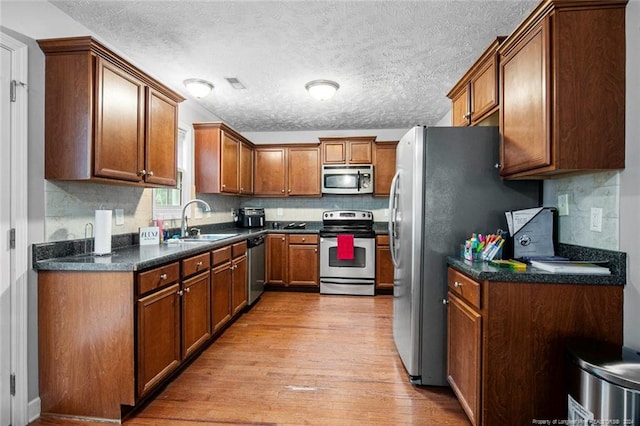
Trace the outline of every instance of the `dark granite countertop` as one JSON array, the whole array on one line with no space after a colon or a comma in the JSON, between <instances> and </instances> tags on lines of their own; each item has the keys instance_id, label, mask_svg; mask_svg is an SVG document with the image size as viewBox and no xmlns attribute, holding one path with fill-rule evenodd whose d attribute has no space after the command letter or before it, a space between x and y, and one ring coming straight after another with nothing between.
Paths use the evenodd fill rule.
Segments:
<instances>
[{"instance_id":1,"label":"dark granite countertop","mask_svg":"<svg viewBox=\"0 0 640 426\"><path fill-rule=\"evenodd\" d=\"M137 271L157 266L248 239L253 236L271 233L307 234L312 233L318 233L319 227L315 229L311 227L304 229L250 229L230 227L210 229L201 227L203 233L229 234L229 238L208 242L175 242L141 246L134 243L138 240L133 235L121 236L114 236L111 255L98 256L91 254L84 254L84 240L53 242L33 245L33 270L63 271Z\"/></svg>"},{"instance_id":2,"label":"dark granite countertop","mask_svg":"<svg viewBox=\"0 0 640 426\"><path fill-rule=\"evenodd\" d=\"M522 282L549 283L585 284L598 285L626 285L626 253L564 244L559 244L556 254L574 260L599 261L604 260L609 262L608 266L613 274L609 275L565 274L557 274L538 269L528 265L526 271L516 271L492 266L487 262L466 260L459 257L450 256L446 259L449 266L479 281Z\"/></svg>"},{"instance_id":3,"label":"dark granite countertop","mask_svg":"<svg viewBox=\"0 0 640 426\"><path fill-rule=\"evenodd\" d=\"M85 250L85 239L36 244L33 247L33 269L43 271L137 271L154 267L190 256L202 253L247 239L252 236L273 233L301 234L318 233L322 226L322 222L307 222L304 229L283 229L289 222L280 222L281 228L272 228L273 222L267 222L265 228L260 229L256 228L250 229L233 227L233 224L217 224L200 226L201 233L229 234L229 238L210 242L176 242L142 246L138 245L137 234L115 235L112 240L112 254L103 256L90 254L91 242L87 243L89 250ZM377 234L387 234L386 223L376 222L374 229Z\"/></svg>"}]
</instances>

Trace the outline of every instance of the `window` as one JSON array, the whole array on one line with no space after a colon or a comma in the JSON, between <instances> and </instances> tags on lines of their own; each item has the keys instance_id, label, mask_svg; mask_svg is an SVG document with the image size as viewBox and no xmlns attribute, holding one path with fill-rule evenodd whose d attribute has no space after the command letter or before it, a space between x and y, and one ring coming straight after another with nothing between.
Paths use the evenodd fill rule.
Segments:
<instances>
[{"instance_id":1,"label":"window","mask_svg":"<svg viewBox=\"0 0 640 426\"><path fill-rule=\"evenodd\" d=\"M177 167L176 188L154 188L152 195L152 219L180 219L181 212L183 204L189 195L184 189L189 187L189 167L186 159L190 158L189 153L189 132L186 126L181 125L178 130Z\"/></svg>"}]
</instances>

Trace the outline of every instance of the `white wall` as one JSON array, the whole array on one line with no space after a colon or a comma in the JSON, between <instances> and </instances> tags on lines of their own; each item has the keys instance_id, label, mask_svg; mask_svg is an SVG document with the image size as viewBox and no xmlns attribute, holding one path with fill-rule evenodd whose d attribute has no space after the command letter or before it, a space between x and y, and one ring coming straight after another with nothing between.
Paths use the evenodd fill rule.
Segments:
<instances>
[{"instance_id":1,"label":"white wall","mask_svg":"<svg viewBox=\"0 0 640 426\"><path fill-rule=\"evenodd\" d=\"M640 282L640 228L638 224L640 219L640 51L637 46L640 39L640 0L630 0L627 6L627 30L626 45L627 49L626 88L626 169L620 173L620 250L627 252L627 284L625 289L624 308L624 344L640 350Z\"/></svg>"}]
</instances>

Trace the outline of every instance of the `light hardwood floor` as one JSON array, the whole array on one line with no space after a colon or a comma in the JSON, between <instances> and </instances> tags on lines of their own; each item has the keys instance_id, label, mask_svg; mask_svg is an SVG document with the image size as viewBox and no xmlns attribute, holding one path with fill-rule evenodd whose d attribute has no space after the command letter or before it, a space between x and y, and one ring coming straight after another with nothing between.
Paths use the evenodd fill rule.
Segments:
<instances>
[{"instance_id":1,"label":"light hardwood floor","mask_svg":"<svg viewBox=\"0 0 640 426\"><path fill-rule=\"evenodd\" d=\"M228 329L150 403L127 421L125 425L196 425L209 424L296 425L303 424L338 425L469 425L466 416L449 388L416 387L411 385L395 349L392 336L392 296L377 296L373 297L320 295L315 293L266 292L257 304ZM32 425L92 424L43 418Z\"/></svg>"}]
</instances>

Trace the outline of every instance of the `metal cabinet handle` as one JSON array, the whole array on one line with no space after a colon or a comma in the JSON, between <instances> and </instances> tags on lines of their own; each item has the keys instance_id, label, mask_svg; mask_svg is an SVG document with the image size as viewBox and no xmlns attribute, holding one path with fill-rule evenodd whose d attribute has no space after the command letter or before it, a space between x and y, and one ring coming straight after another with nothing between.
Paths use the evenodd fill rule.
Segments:
<instances>
[{"instance_id":1,"label":"metal cabinet handle","mask_svg":"<svg viewBox=\"0 0 640 426\"><path fill-rule=\"evenodd\" d=\"M160 277L161 280L165 280L169 277L168 276L165 272L164 274L161 274Z\"/></svg>"},{"instance_id":2,"label":"metal cabinet handle","mask_svg":"<svg viewBox=\"0 0 640 426\"><path fill-rule=\"evenodd\" d=\"M495 169L501 169L502 165L499 163L495 163L494 166Z\"/></svg>"},{"instance_id":3,"label":"metal cabinet handle","mask_svg":"<svg viewBox=\"0 0 640 426\"><path fill-rule=\"evenodd\" d=\"M190 292L190 288L188 287L184 289L184 292L189 293Z\"/></svg>"},{"instance_id":4,"label":"metal cabinet handle","mask_svg":"<svg viewBox=\"0 0 640 426\"><path fill-rule=\"evenodd\" d=\"M317 253L318 251L317 247L315 250L314 248L314 252Z\"/></svg>"},{"instance_id":5,"label":"metal cabinet handle","mask_svg":"<svg viewBox=\"0 0 640 426\"><path fill-rule=\"evenodd\" d=\"M289 188L287 192L290 193L293 191L290 189Z\"/></svg>"},{"instance_id":6,"label":"metal cabinet handle","mask_svg":"<svg viewBox=\"0 0 640 426\"><path fill-rule=\"evenodd\" d=\"M177 290L177 294L180 296L183 296L183 292L184 291L180 290L178 292Z\"/></svg>"},{"instance_id":7,"label":"metal cabinet handle","mask_svg":"<svg viewBox=\"0 0 640 426\"><path fill-rule=\"evenodd\" d=\"M138 171L137 175L138 174L140 176L145 176L147 173L145 169Z\"/></svg>"},{"instance_id":8,"label":"metal cabinet handle","mask_svg":"<svg viewBox=\"0 0 640 426\"><path fill-rule=\"evenodd\" d=\"M198 261L195 266L196 266L196 268L203 266L203 262L202 261Z\"/></svg>"},{"instance_id":9,"label":"metal cabinet handle","mask_svg":"<svg viewBox=\"0 0 640 426\"><path fill-rule=\"evenodd\" d=\"M285 237L282 237L282 241L285 241Z\"/></svg>"},{"instance_id":10,"label":"metal cabinet handle","mask_svg":"<svg viewBox=\"0 0 640 426\"><path fill-rule=\"evenodd\" d=\"M305 238L303 236L302 241L303 242L305 242Z\"/></svg>"},{"instance_id":11,"label":"metal cabinet handle","mask_svg":"<svg viewBox=\"0 0 640 426\"><path fill-rule=\"evenodd\" d=\"M281 193L285 193L285 189L283 189L282 188Z\"/></svg>"},{"instance_id":12,"label":"metal cabinet handle","mask_svg":"<svg viewBox=\"0 0 640 426\"><path fill-rule=\"evenodd\" d=\"M152 177L153 175L154 177L154 173L153 171L149 171L147 174L147 175Z\"/></svg>"},{"instance_id":13,"label":"metal cabinet handle","mask_svg":"<svg viewBox=\"0 0 640 426\"><path fill-rule=\"evenodd\" d=\"M448 303L450 302L446 299L442 299L443 306L444 305L450 304Z\"/></svg>"},{"instance_id":14,"label":"metal cabinet handle","mask_svg":"<svg viewBox=\"0 0 640 426\"><path fill-rule=\"evenodd\" d=\"M457 288L461 287L462 285L462 284L456 281L455 283L454 281L454 287Z\"/></svg>"},{"instance_id":15,"label":"metal cabinet handle","mask_svg":"<svg viewBox=\"0 0 640 426\"><path fill-rule=\"evenodd\" d=\"M223 189L226 188L226 184L222 184L222 187Z\"/></svg>"}]
</instances>

